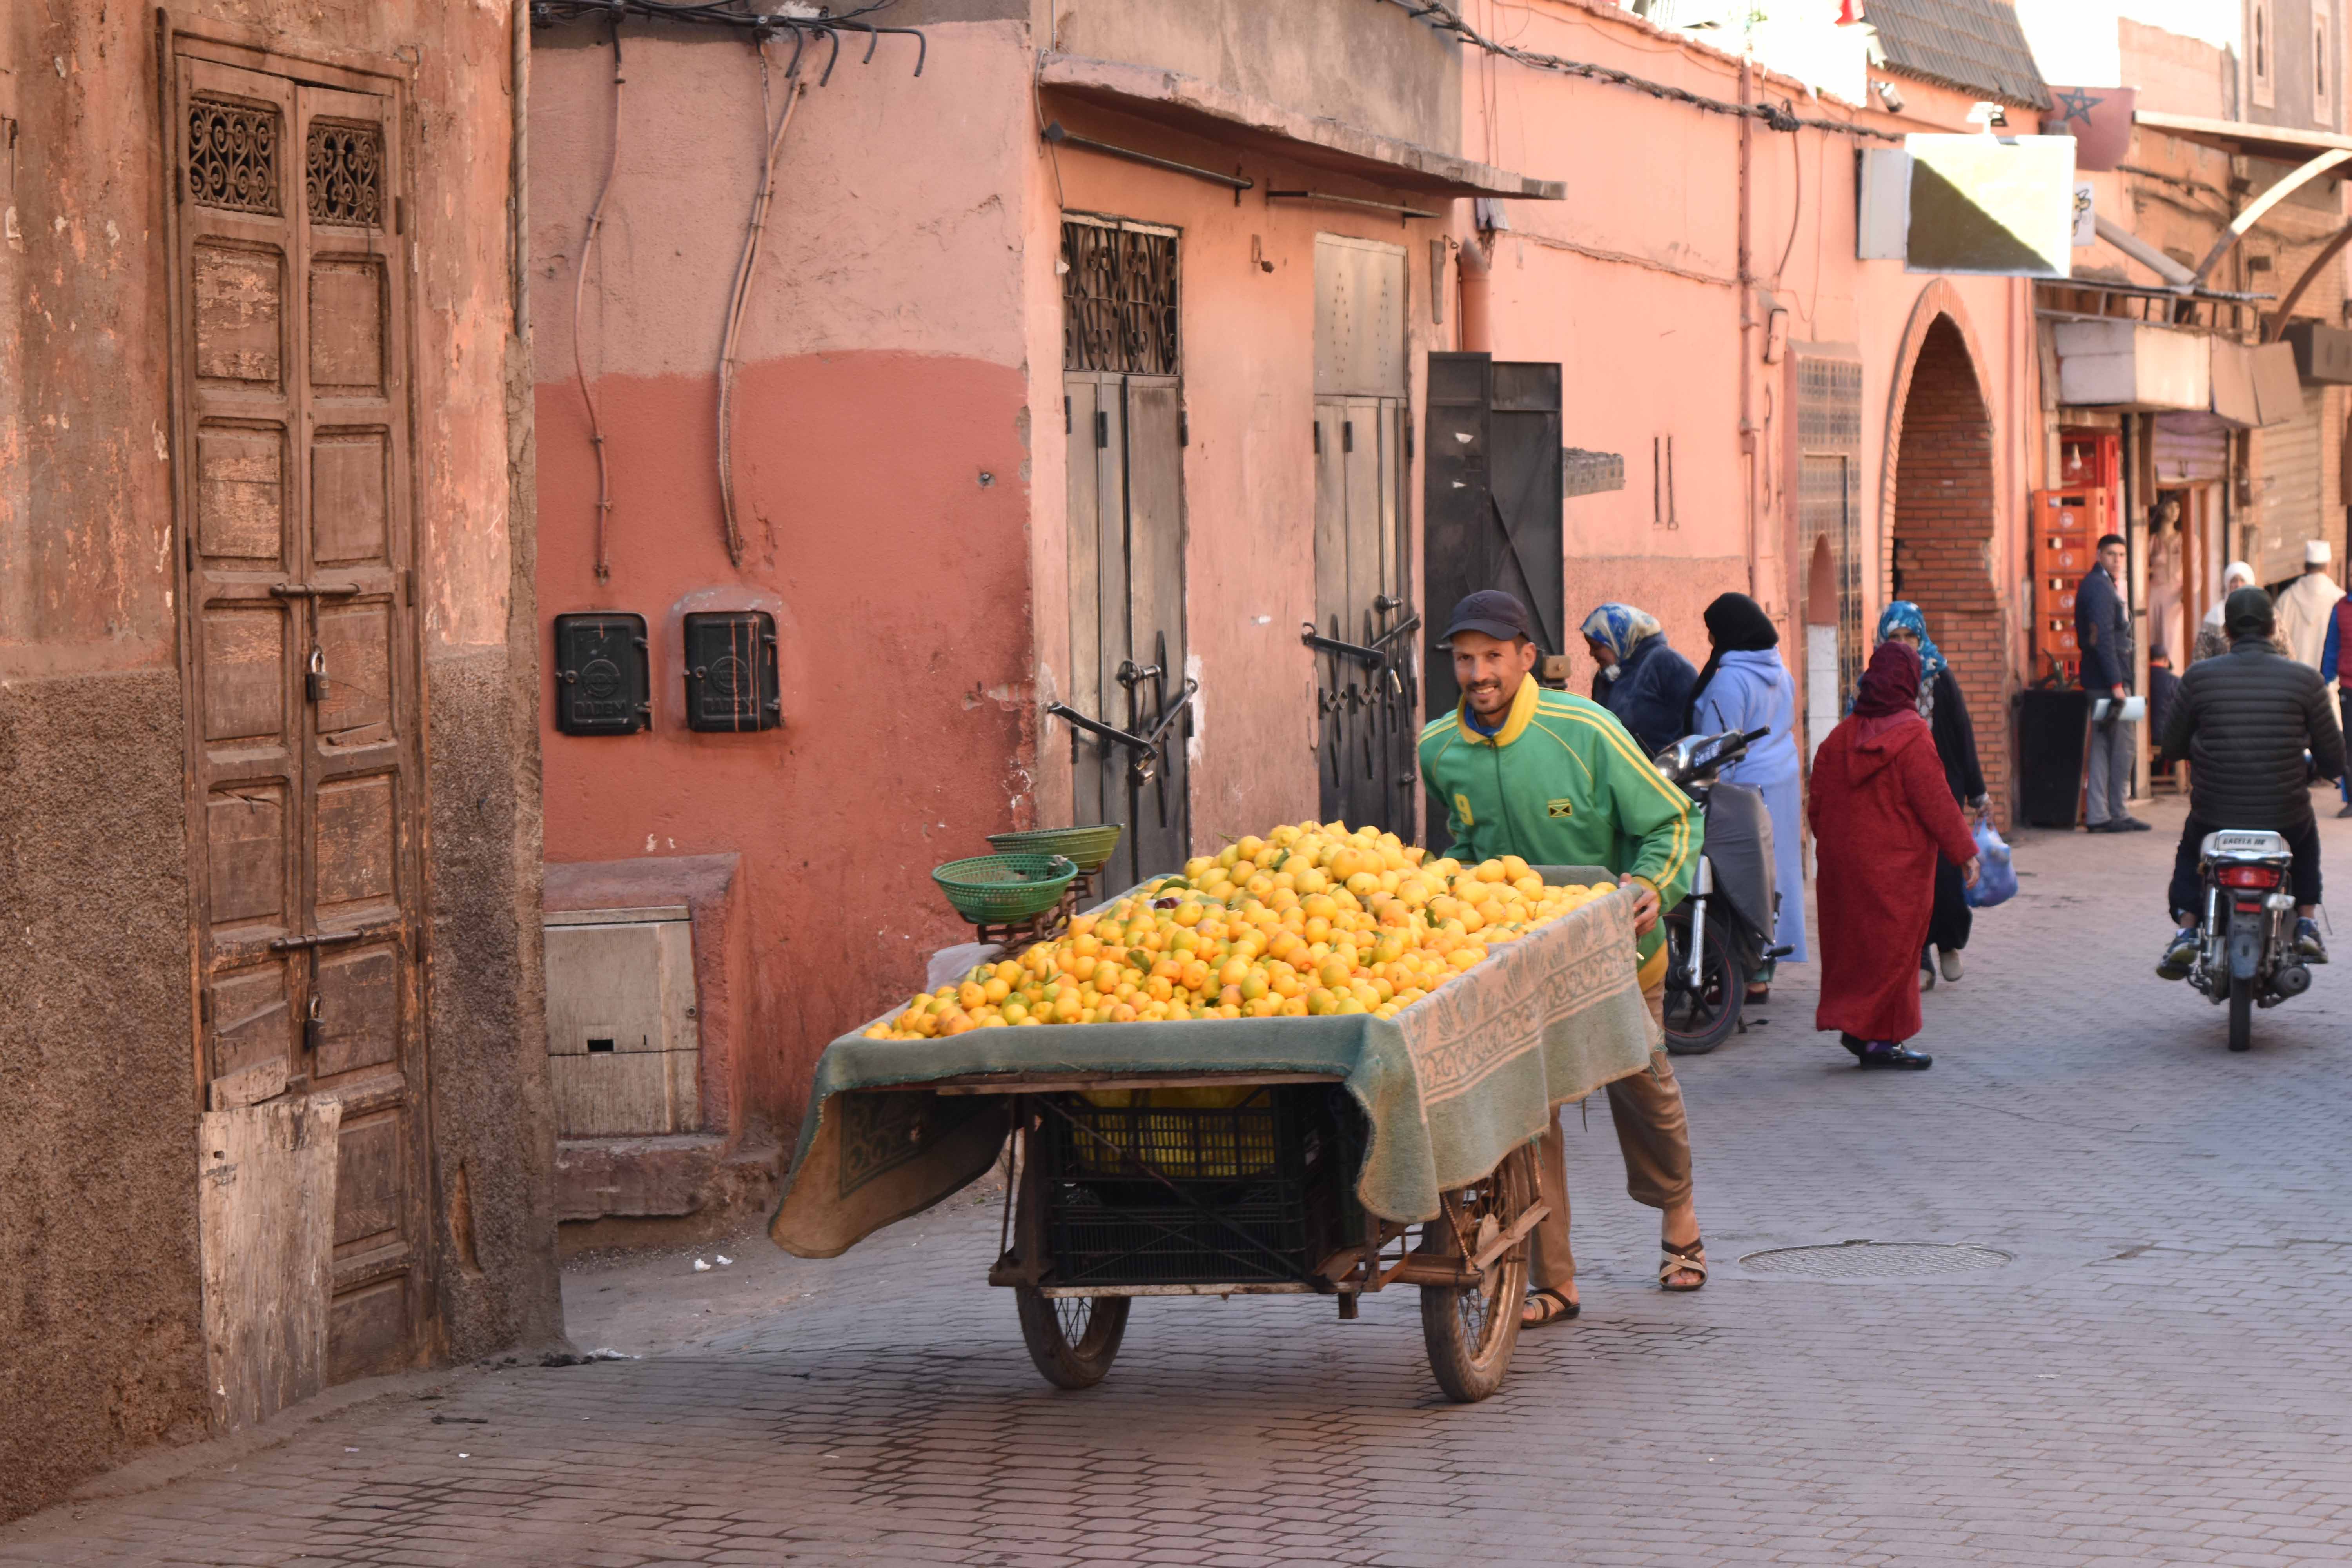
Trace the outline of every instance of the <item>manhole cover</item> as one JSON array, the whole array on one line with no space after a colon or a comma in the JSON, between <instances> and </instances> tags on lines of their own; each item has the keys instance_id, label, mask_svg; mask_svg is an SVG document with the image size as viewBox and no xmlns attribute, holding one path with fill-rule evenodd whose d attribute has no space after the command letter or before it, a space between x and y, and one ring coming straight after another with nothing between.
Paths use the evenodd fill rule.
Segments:
<instances>
[{"instance_id":1,"label":"manhole cover","mask_svg":"<svg viewBox=\"0 0 2352 1568\"><path fill-rule=\"evenodd\" d=\"M1839 1245L1776 1248L1748 1255L1738 1259L1743 1267L1759 1274L1835 1279L1904 1279L1950 1275L1998 1268L2012 1259L2010 1254L1980 1246L1853 1241Z\"/></svg>"}]
</instances>

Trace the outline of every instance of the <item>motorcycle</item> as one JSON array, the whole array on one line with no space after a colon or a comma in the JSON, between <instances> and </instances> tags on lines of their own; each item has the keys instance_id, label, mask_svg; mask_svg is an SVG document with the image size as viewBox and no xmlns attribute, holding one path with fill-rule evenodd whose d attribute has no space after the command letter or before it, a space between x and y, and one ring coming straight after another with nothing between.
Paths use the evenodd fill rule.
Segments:
<instances>
[{"instance_id":1,"label":"motorcycle","mask_svg":"<svg viewBox=\"0 0 2352 1568\"><path fill-rule=\"evenodd\" d=\"M2224 830L2207 835L2200 847L2203 901L2197 956L2188 979L2214 1003L2228 1005L2228 1048L2234 1053L2250 1050L2252 1013L2255 1006L2267 1008L2304 993L2311 984L2311 973L2295 951L2296 904L2289 884L2293 856L2286 839L2273 831Z\"/></svg>"},{"instance_id":2,"label":"motorcycle","mask_svg":"<svg viewBox=\"0 0 2352 1568\"><path fill-rule=\"evenodd\" d=\"M1771 731L1766 729L1685 737L1658 753L1652 765L1692 798L1704 820L1703 851L1689 896L1664 917L1668 956L1664 1001L1665 1047L1672 1055L1709 1053L1738 1029L1748 987L1760 976L1766 964L1793 950L1774 942L1780 906L1771 820L1759 791L1717 776Z\"/></svg>"}]
</instances>

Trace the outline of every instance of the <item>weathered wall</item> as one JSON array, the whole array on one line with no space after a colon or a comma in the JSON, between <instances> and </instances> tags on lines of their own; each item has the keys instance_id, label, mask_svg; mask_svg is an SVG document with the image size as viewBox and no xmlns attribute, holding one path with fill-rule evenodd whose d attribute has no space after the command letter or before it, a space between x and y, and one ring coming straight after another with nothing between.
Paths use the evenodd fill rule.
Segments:
<instances>
[{"instance_id":1,"label":"weathered wall","mask_svg":"<svg viewBox=\"0 0 2352 1568\"><path fill-rule=\"evenodd\" d=\"M1063 152L1057 163L1066 207L1180 227L1181 378L1191 440L1183 454L1188 647L1202 683L1192 785L1193 844L1203 847L1318 813L1315 657L1299 641L1301 625L1315 620L1315 244L1318 234L1358 237L1403 247L1411 419L1420 419L1426 351L1444 344L1430 317L1428 242L1444 234L1444 220L1412 220L1341 206L1267 202L1186 177L1090 153ZM1136 121L1049 100L1049 112L1082 133L1181 162L1229 169L1234 151ZM1035 533L1042 604L1064 605L1067 532L1061 512L1041 510ZM1261 187L1291 188L1334 182L1255 154L1242 163ZM1038 471L1059 482L1068 458L1059 420L1046 420L1037 437ZM1054 723L1041 749L1041 769L1066 793L1068 732ZM1049 212L1034 251L1050 279L1059 237ZM1405 503L1414 517L1413 578L1419 582L1418 468L1405 476ZM1052 668L1066 671L1066 627L1057 627ZM1426 209L1447 210L1444 199L1388 196ZM1058 381L1058 299L1047 318L1056 328L1052 371Z\"/></svg>"},{"instance_id":2,"label":"weathered wall","mask_svg":"<svg viewBox=\"0 0 2352 1568\"><path fill-rule=\"evenodd\" d=\"M20 1088L0 1150L0 1378L17 1416L0 1436L0 1517L36 1506L140 1445L202 1431L204 1369L195 1258L195 1067L171 455L163 174L152 10L77 1L0 14L0 113L15 121L0 259L0 1074ZM527 605L528 514L509 509L509 362L507 11L502 4L454 8L412 0L193 0L170 11L181 29L408 75L413 86L411 227L417 238L415 379L430 763L436 953L429 1026L438 1138L446 1348L461 1353L561 1332L547 1195L552 1146L537 1057L511 1046L537 1035L535 731L511 717L509 616ZM471 1226L450 1224L451 1175L462 1164Z\"/></svg>"},{"instance_id":3,"label":"weathered wall","mask_svg":"<svg viewBox=\"0 0 2352 1568\"><path fill-rule=\"evenodd\" d=\"M742 328L735 417L736 494L749 548L740 571L726 556L716 470L716 375L728 297L763 153L759 66L748 44L729 37L624 34L628 77L620 173L588 281L582 338L603 418L613 483L610 582L593 575L596 468L569 353L574 260L612 139L611 54L600 28L542 31L534 58L533 270L540 342L540 631L544 644L556 614L604 607L643 613L653 640L654 729L631 738L557 735L551 693L541 694L550 861L740 852L752 974L739 1035L755 1108L794 1114L819 1047L920 977L923 959L963 931L927 881L933 864L985 848L983 835L1030 821L1033 705L1023 196L1034 153L1028 50L1016 23L948 24L929 28L929 66L915 79L911 40L887 39L869 68L846 60L828 88L811 88L789 132L757 286ZM777 619L784 726L761 734L695 734L683 722L680 616L698 608L766 608Z\"/></svg>"},{"instance_id":4,"label":"weathered wall","mask_svg":"<svg viewBox=\"0 0 2352 1568\"><path fill-rule=\"evenodd\" d=\"M1145 63L1211 81L1228 89L1444 152L1461 150L1462 75L1458 46L1394 5L1368 4L1368 0L1286 0L1274 6L1258 0L1087 0L1083 4L1062 4L1053 19L1039 14L1035 26L1041 40L1058 24L1052 47L1082 57Z\"/></svg>"}]
</instances>

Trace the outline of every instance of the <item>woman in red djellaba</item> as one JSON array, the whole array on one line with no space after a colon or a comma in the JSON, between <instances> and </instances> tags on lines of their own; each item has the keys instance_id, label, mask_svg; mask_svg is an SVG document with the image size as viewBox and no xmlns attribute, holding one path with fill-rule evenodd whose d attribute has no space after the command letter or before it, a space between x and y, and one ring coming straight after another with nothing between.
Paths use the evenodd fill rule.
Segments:
<instances>
[{"instance_id":1,"label":"woman in red djellaba","mask_svg":"<svg viewBox=\"0 0 2352 1568\"><path fill-rule=\"evenodd\" d=\"M1979 869L1971 832L1948 786L1930 727L1916 709L1922 668L1918 653L1898 640L1880 644L1863 679L1853 710L1823 742L1814 760L1808 815L1815 835L1822 972L1816 1028L1835 1031L1864 1068L1927 1069L1933 1058L1904 1045L1921 1026L1917 961L1933 912L1937 851L1962 866L1965 883L1974 885Z\"/></svg>"}]
</instances>

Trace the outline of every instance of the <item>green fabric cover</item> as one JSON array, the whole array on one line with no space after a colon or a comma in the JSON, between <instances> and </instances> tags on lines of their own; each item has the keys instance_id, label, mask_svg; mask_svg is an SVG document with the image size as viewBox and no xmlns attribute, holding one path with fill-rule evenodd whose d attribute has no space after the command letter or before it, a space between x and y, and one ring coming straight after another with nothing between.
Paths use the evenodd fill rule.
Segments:
<instances>
[{"instance_id":1,"label":"green fabric cover","mask_svg":"<svg viewBox=\"0 0 2352 1568\"><path fill-rule=\"evenodd\" d=\"M1594 900L1534 934L1501 947L1463 977L1386 1021L1369 1015L996 1028L926 1040L866 1039L865 1024L825 1048L770 1236L800 1257L835 1257L874 1230L933 1205L977 1178L995 1161L1010 1125L1010 1097L935 1093L924 1083L977 1074L1327 1073L1338 1078L1365 1110L1372 1135L1358 1181L1358 1198L1370 1212L1400 1224L1434 1217L1441 1192L1475 1181L1547 1127L1553 1108L1648 1066L1654 1028L1638 987L1629 891ZM1552 883L1614 880L1594 868L1545 868Z\"/></svg>"}]
</instances>

